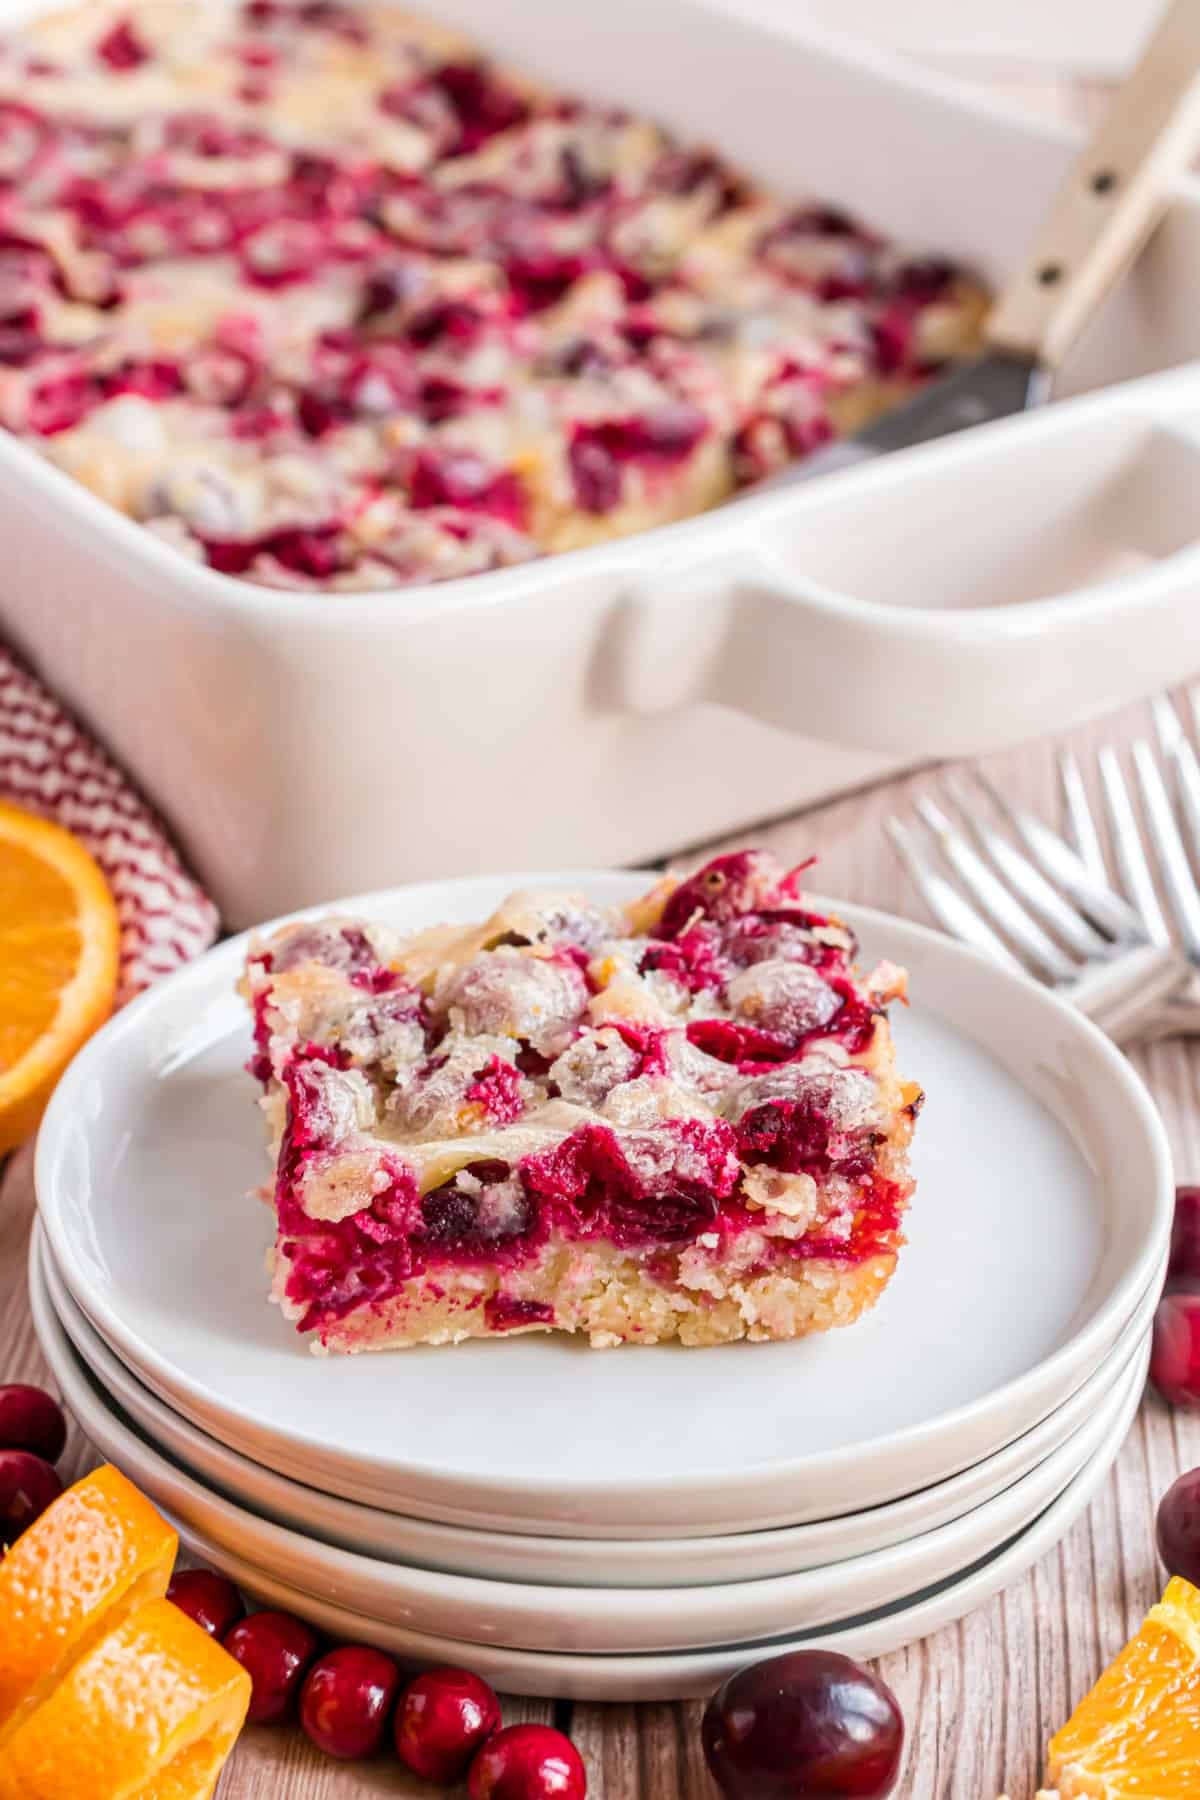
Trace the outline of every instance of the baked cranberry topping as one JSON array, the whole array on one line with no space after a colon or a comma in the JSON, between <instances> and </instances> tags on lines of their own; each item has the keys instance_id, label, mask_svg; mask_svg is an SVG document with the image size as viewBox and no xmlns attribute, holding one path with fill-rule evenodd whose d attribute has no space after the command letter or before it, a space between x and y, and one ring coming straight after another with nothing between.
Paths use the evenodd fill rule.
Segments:
<instances>
[{"instance_id":1,"label":"baked cranberry topping","mask_svg":"<svg viewBox=\"0 0 1200 1800\"><path fill-rule=\"evenodd\" d=\"M140 66L149 60L150 53L137 34L131 21L127 19L118 22L96 45L97 55L115 72L127 72Z\"/></svg>"},{"instance_id":2,"label":"baked cranberry topping","mask_svg":"<svg viewBox=\"0 0 1200 1800\"><path fill-rule=\"evenodd\" d=\"M485 1319L490 1329L500 1331L540 1324L553 1325L555 1316L553 1307L541 1302L523 1299L497 1292L485 1304Z\"/></svg>"},{"instance_id":3,"label":"baked cranberry topping","mask_svg":"<svg viewBox=\"0 0 1200 1800\"><path fill-rule=\"evenodd\" d=\"M707 433L708 423L702 411L684 402L645 416L576 426L568 454L576 498L585 510L600 514L613 510L622 492L622 465L636 463L645 466L669 466L686 458Z\"/></svg>"},{"instance_id":4,"label":"baked cranberry topping","mask_svg":"<svg viewBox=\"0 0 1200 1800\"><path fill-rule=\"evenodd\" d=\"M552 1208L555 1216L570 1225L573 1236L599 1235L621 1246L682 1241L704 1229L717 1215L721 1202L732 1194L739 1175L733 1132L724 1121L670 1120L653 1132L631 1133L621 1138L605 1126L589 1124L579 1127L552 1149L527 1158L520 1167L527 1187Z\"/></svg>"},{"instance_id":5,"label":"baked cranberry topping","mask_svg":"<svg viewBox=\"0 0 1200 1800\"><path fill-rule=\"evenodd\" d=\"M524 121L529 115L529 108L522 99L502 85L483 62L444 63L430 78L433 86L449 100L457 120L459 132L457 149L464 153L472 152L491 137Z\"/></svg>"},{"instance_id":6,"label":"baked cranberry topping","mask_svg":"<svg viewBox=\"0 0 1200 1800\"><path fill-rule=\"evenodd\" d=\"M781 891L777 871L772 859L763 852L748 850L716 857L675 889L666 902L662 915L652 934L655 939L674 939L699 916L715 924L728 924L743 914L754 913L780 899Z\"/></svg>"},{"instance_id":7,"label":"baked cranberry topping","mask_svg":"<svg viewBox=\"0 0 1200 1800\"><path fill-rule=\"evenodd\" d=\"M491 1123L498 1126L510 1124L524 1112L520 1072L510 1063L504 1061L497 1055L493 1055L484 1069L466 1091L466 1101L480 1105Z\"/></svg>"},{"instance_id":8,"label":"baked cranberry topping","mask_svg":"<svg viewBox=\"0 0 1200 1800\"><path fill-rule=\"evenodd\" d=\"M340 527L331 524L306 530L290 529L262 538L243 540L223 540L208 538L203 540L210 564L220 572L232 575L244 574L262 558L270 558L288 570L322 579L332 574L341 564Z\"/></svg>"},{"instance_id":9,"label":"baked cranberry topping","mask_svg":"<svg viewBox=\"0 0 1200 1800\"><path fill-rule=\"evenodd\" d=\"M699 1049L723 1062L740 1066L785 1061L794 1051L795 1045L786 1038L772 1035L749 1025L723 1018L690 1021L686 1028L687 1039Z\"/></svg>"},{"instance_id":10,"label":"baked cranberry topping","mask_svg":"<svg viewBox=\"0 0 1200 1800\"><path fill-rule=\"evenodd\" d=\"M449 506L493 515L520 529L528 507L526 493L519 479L509 471L497 471L474 453L466 450L441 452L421 451L416 458L410 480L410 501L416 509Z\"/></svg>"}]
</instances>

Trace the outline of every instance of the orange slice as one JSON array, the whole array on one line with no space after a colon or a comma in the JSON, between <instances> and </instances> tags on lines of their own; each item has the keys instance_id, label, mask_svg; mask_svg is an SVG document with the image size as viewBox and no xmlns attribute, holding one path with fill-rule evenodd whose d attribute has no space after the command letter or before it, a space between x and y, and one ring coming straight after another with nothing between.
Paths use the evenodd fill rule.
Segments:
<instances>
[{"instance_id":1,"label":"orange slice","mask_svg":"<svg viewBox=\"0 0 1200 1800\"><path fill-rule=\"evenodd\" d=\"M250 1700L251 1677L220 1645L168 1600L149 1600L98 1641L74 1665L64 1679L8 1740L0 1764L0 1800L207 1800L242 1727Z\"/></svg>"},{"instance_id":2,"label":"orange slice","mask_svg":"<svg viewBox=\"0 0 1200 1800\"><path fill-rule=\"evenodd\" d=\"M98 866L80 841L60 828L14 807L0 805L0 1154L31 1135L59 1075L77 1049L111 1011L118 980L119 924L113 899Z\"/></svg>"},{"instance_id":3,"label":"orange slice","mask_svg":"<svg viewBox=\"0 0 1200 1800\"><path fill-rule=\"evenodd\" d=\"M115 1467L99 1468L60 1496L18 1539L0 1564L0 1767L6 1766L9 1742L21 1724L71 1668L110 1629L144 1600L164 1596L177 1550L177 1535L142 1494Z\"/></svg>"},{"instance_id":4,"label":"orange slice","mask_svg":"<svg viewBox=\"0 0 1200 1800\"><path fill-rule=\"evenodd\" d=\"M1132 1641L1104 1674L1049 1745L1048 1785L1066 1800L1194 1800L1200 1792L1200 1592L1184 1580L1174 1577Z\"/></svg>"}]
</instances>

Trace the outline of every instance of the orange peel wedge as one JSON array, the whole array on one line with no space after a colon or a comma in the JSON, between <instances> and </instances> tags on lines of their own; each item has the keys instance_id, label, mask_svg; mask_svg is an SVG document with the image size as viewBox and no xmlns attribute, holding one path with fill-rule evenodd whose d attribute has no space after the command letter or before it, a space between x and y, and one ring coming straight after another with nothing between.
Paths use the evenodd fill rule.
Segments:
<instances>
[{"instance_id":1,"label":"orange peel wedge","mask_svg":"<svg viewBox=\"0 0 1200 1800\"><path fill-rule=\"evenodd\" d=\"M65 1677L11 1735L0 1758L0 1800L208 1800L244 1722L251 1694L251 1677L226 1651L169 1600L149 1600L97 1641L73 1665Z\"/></svg>"},{"instance_id":2,"label":"orange peel wedge","mask_svg":"<svg viewBox=\"0 0 1200 1800\"><path fill-rule=\"evenodd\" d=\"M1169 1582L1161 1602L1151 1610L1139 1631L1103 1675L1049 1745L1047 1786L1062 1800L1194 1800L1200 1793L1200 1591L1178 1576Z\"/></svg>"},{"instance_id":3,"label":"orange peel wedge","mask_svg":"<svg viewBox=\"0 0 1200 1800\"><path fill-rule=\"evenodd\" d=\"M104 1635L143 1602L165 1595L178 1546L177 1534L133 1484L111 1466L103 1466L66 1491L21 1535L0 1563L0 1770L7 1767L11 1741L27 1718Z\"/></svg>"}]
</instances>

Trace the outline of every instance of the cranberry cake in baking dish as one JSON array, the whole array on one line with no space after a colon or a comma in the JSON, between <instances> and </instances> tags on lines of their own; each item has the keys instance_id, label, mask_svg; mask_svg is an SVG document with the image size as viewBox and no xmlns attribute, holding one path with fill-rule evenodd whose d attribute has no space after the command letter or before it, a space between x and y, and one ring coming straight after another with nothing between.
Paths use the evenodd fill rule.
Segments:
<instances>
[{"instance_id":1,"label":"cranberry cake in baking dish","mask_svg":"<svg viewBox=\"0 0 1200 1800\"><path fill-rule=\"evenodd\" d=\"M923 1094L896 1075L886 1003L904 994L904 972L887 963L862 974L848 928L806 906L797 881L764 852L720 856L688 880L664 879L632 905L605 910L572 893L516 892L482 925L435 928L406 938L375 923L336 918L287 925L250 948L243 985L255 1021L252 1072L261 1080L275 1158L273 1299L320 1347L356 1351L550 1329L586 1333L593 1345L789 1338L850 1323L877 1298L894 1270L911 1183L906 1152Z\"/></svg>"},{"instance_id":2,"label":"cranberry cake in baking dish","mask_svg":"<svg viewBox=\"0 0 1200 1800\"><path fill-rule=\"evenodd\" d=\"M0 42L0 424L192 559L276 588L388 588L471 574L692 515L903 398L938 365L974 347L984 303L979 284L942 257L903 251L832 206L770 197L722 160L616 108L551 93L485 58L456 35L385 5L325 0L92 0L30 24Z\"/></svg>"}]
</instances>

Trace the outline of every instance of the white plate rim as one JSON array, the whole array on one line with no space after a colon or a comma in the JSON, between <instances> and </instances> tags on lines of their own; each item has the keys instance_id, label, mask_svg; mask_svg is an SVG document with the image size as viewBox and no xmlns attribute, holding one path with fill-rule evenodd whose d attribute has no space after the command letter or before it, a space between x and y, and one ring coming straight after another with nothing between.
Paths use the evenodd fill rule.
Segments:
<instances>
[{"instance_id":1,"label":"white plate rim","mask_svg":"<svg viewBox=\"0 0 1200 1800\"><path fill-rule=\"evenodd\" d=\"M1103 1303L1069 1339L1034 1366L973 1402L883 1436L773 1466L767 1477L756 1471L756 1488L852 1477L870 1457L902 1458L956 1438L969 1427L983 1434L1013 1414L1029 1423L1048 1412L1081 1367L1094 1368L1135 1305L1167 1241L1173 1180L1165 1129L1141 1080L1115 1045L1068 1004L1027 977L1011 974L979 951L905 919L813 895L810 903L835 909L860 936L897 935L1014 991L1097 1057L1143 1137L1144 1162L1157 1199L1141 1253L1128 1264ZM39 1133L34 1165L39 1207L60 1269L72 1293L100 1333L137 1372L153 1371L171 1393L179 1393L180 1372L130 1328L78 1262L58 1206L62 1145L78 1114L85 1084L103 1077L104 1059L112 1043L137 1033L178 995L214 984L220 974L225 992L237 973L252 931L223 942L149 989L117 1014L82 1048L56 1087ZM283 915L283 919L319 917L332 911L380 916L392 905L429 900L431 920L448 891L498 897L518 887L576 887L626 899L641 890L646 873L610 870L513 872L399 886ZM642 1509L682 1491L680 1480L658 1476L637 1482L596 1473L585 1482L559 1478L552 1492L574 1500L595 1496L599 1504ZM419 1471L444 1491L501 1493L519 1509L546 1497L547 1487L534 1475L483 1484L443 1471ZM390 1482L412 1474L412 1466L377 1458L365 1463L350 1452L332 1452L318 1440L288 1431L285 1442L303 1457L363 1469ZM242 1420L257 1434L270 1428L237 1412L234 1402L182 1377L183 1389L221 1415ZM744 1484L744 1474L734 1469L705 1474L704 1492L715 1499L733 1494ZM269 930L282 921L276 919L256 929Z\"/></svg>"},{"instance_id":2,"label":"white plate rim","mask_svg":"<svg viewBox=\"0 0 1200 1800\"><path fill-rule=\"evenodd\" d=\"M210 1485L270 1523L297 1530L297 1515L303 1507L312 1534L329 1544L375 1558L488 1579L530 1580L505 1569L452 1567L437 1561L435 1550L415 1565L395 1548L353 1539L353 1531L370 1532L374 1520L395 1522L421 1543L426 1533L434 1547L448 1536L480 1541L480 1559L492 1548L527 1563L533 1556L555 1563L555 1576L545 1585L612 1586L614 1575L558 1575L556 1557L568 1568L574 1558L630 1557L636 1569L649 1565L659 1572L704 1561L767 1552L779 1566L747 1573L646 1582L649 1586L709 1585L715 1582L752 1580L784 1572L783 1556L814 1558L795 1567L816 1567L896 1543L955 1520L1018 1481L1082 1427L1102 1393L1127 1369L1151 1323L1160 1284L1157 1275L1111 1353L1090 1378L1052 1413L990 1458L935 1486L857 1514L764 1531L677 1539L599 1539L548 1537L476 1529L392 1514L313 1489L252 1461L177 1414L140 1382L98 1335L76 1305L55 1266L41 1224L35 1221L30 1253L30 1284L42 1283L53 1312L77 1355L144 1437L202 1485ZM885 1542L848 1550L837 1542L836 1531L857 1520L874 1523L885 1531ZM942 1499L957 1509L923 1518L921 1504L958 1484L969 1491ZM339 1536L324 1513L344 1508L366 1519L346 1518ZM274 1503L289 1508L290 1518L272 1513L269 1497L277 1486L290 1491ZM1002 1463L982 1492L969 1486L986 1473L989 1463ZM823 1533L832 1543L822 1551L804 1548ZM1062 1414L1069 1415L1066 1429L1047 1430ZM189 1460L198 1450L210 1467ZM1032 1454L1026 1441L1041 1433ZM909 1509L907 1518L882 1517ZM1025 1444L1024 1457L1012 1455Z\"/></svg>"},{"instance_id":3,"label":"white plate rim","mask_svg":"<svg viewBox=\"0 0 1200 1800\"><path fill-rule=\"evenodd\" d=\"M276 1601L303 1614L306 1606L320 1606L324 1616L316 1621L344 1637L374 1633L380 1645L428 1664L453 1663L475 1669L506 1691L538 1697L643 1702L703 1697L739 1667L796 1649L817 1647L868 1660L899 1650L972 1612L1019 1579L1037 1561L1054 1548L1094 1498L1112 1468L1137 1413L1137 1404L1131 1404L1096 1457L1037 1520L994 1555L966 1569L960 1579L872 1621L852 1622L841 1629L733 1645L714 1650L608 1656L511 1650L412 1632L332 1606L287 1585L275 1582ZM226 1558L226 1571L254 1592L254 1571L243 1568L239 1578L235 1558ZM217 1560L196 1534L185 1534L195 1554Z\"/></svg>"},{"instance_id":4,"label":"white plate rim","mask_svg":"<svg viewBox=\"0 0 1200 1800\"><path fill-rule=\"evenodd\" d=\"M1138 1409L1139 1395L1115 1426L1100 1451L1041 1516L994 1555L972 1565L932 1593L918 1595L878 1617L852 1621L837 1629L687 1652L595 1655L515 1650L419 1632L343 1608L326 1596L316 1596L259 1572L242 1559L207 1543L202 1533L181 1526L181 1540L192 1554L220 1569L258 1600L298 1613L342 1641L367 1641L425 1666L451 1663L472 1668L508 1692L548 1698L641 1702L703 1697L730 1673L748 1663L810 1645L868 1659L899 1649L966 1615L1020 1578L1030 1566L1057 1544L1095 1496L1116 1459Z\"/></svg>"},{"instance_id":5,"label":"white plate rim","mask_svg":"<svg viewBox=\"0 0 1200 1800\"><path fill-rule=\"evenodd\" d=\"M807 1629L822 1629L935 1584L951 1573L987 1555L1032 1523L1069 1485L1100 1447L1131 1394L1142 1393L1149 1338L1078 1435L1063 1442L1028 1475L954 1522L890 1548L805 1572L748 1582L668 1588L538 1586L413 1569L343 1550L262 1519L179 1469L113 1413L76 1355L40 1281L30 1290L36 1329L70 1408L118 1465L128 1465L153 1500L176 1518L209 1517L197 1529L220 1548L246 1557L267 1573L305 1590L339 1593L358 1609L364 1593L379 1595L377 1617L433 1632L439 1611L452 1616L448 1635L460 1636L469 1620L486 1640L510 1648L571 1650L586 1633L585 1651L595 1654L633 1654L652 1639L659 1650L717 1647L747 1614L755 1613L751 1637L776 1636L788 1616Z\"/></svg>"}]
</instances>

